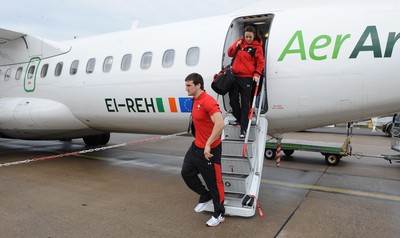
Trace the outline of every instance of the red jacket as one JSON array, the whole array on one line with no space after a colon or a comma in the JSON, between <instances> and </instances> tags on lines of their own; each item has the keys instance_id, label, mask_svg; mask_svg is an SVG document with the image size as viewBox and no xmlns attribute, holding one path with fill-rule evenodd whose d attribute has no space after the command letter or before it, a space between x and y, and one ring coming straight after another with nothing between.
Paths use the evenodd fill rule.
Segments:
<instances>
[{"instance_id":1,"label":"red jacket","mask_svg":"<svg viewBox=\"0 0 400 238\"><path fill-rule=\"evenodd\" d=\"M237 48L236 46L238 41L243 40L239 46L240 48L236 56L232 69L236 76L241 77L249 77L253 78L253 76L261 76L263 73L265 62L262 45L260 41L255 40L249 45L244 39L240 38L233 44L229 47L228 52L228 56L233 57Z\"/></svg>"}]
</instances>

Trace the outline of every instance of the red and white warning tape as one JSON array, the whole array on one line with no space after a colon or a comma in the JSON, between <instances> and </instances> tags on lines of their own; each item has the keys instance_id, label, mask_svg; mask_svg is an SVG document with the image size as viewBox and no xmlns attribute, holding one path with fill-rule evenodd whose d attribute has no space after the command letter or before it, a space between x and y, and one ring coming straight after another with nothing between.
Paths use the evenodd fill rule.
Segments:
<instances>
[{"instance_id":1,"label":"red and white warning tape","mask_svg":"<svg viewBox=\"0 0 400 238\"><path fill-rule=\"evenodd\" d=\"M280 161L281 145L281 139L278 139L277 142L276 158L276 166L279 167L280 165Z\"/></svg>"},{"instance_id":2,"label":"red and white warning tape","mask_svg":"<svg viewBox=\"0 0 400 238\"><path fill-rule=\"evenodd\" d=\"M72 156L79 154L83 154L100 151L110 149L136 144L149 142L154 141L171 138L177 136L182 135L187 133L186 131L182 132L163 136L159 136L151 138L134 141L115 145L107 146L91 149L73 152L60 154L49 156L41 157L19 161L11 162L0 164L0 167L4 167L22 164L26 164L32 162L47 160L57 158Z\"/></svg>"},{"instance_id":3,"label":"red and white warning tape","mask_svg":"<svg viewBox=\"0 0 400 238\"><path fill-rule=\"evenodd\" d=\"M264 216L264 215L261 205L258 200L256 196L254 195L249 196L255 199L254 200L256 201L256 207L260 217L263 218Z\"/></svg>"}]
</instances>

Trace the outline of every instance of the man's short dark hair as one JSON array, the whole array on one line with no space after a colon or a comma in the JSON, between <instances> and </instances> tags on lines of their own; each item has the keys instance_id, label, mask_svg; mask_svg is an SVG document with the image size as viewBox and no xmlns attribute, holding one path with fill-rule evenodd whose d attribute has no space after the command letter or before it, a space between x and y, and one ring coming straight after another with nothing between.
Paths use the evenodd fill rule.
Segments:
<instances>
[{"instance_id":1,"label":"man's short dark hair","mask_svg":"<svg viewBox=\"0 0 400 238\"><path fill-rule=\"evenodd\" d=\"M200 84L201 91L202 90L204 90L204 82L203 78L200 74L196 73L192 73L190 74L186 77L185 82L188 81L193 81L194 85L196 85Z\"/></svg>"}]
</instances>

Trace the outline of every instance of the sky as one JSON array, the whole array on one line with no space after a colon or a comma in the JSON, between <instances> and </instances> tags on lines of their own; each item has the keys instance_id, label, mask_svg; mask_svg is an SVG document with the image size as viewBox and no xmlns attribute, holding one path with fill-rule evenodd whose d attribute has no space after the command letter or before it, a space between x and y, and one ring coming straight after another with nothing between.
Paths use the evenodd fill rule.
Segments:
<instances>
[{"instance_id":1,"label":"sky","mask_svg":"<svg viewBox=\"0 0 400 238\"><path fill-rule=\"evenodd\" d=\"M21 0L12 0L7 2L2 8L0 16L0 28L24 33L55 41L71 40L75 37L84 37L130 29L134 21L138 21L139 27L143 27L194 19L225 14L232 12L261 1L261 0L159 0L77 0L37 0L33 1Z\"/></svg>"}]
</instances>

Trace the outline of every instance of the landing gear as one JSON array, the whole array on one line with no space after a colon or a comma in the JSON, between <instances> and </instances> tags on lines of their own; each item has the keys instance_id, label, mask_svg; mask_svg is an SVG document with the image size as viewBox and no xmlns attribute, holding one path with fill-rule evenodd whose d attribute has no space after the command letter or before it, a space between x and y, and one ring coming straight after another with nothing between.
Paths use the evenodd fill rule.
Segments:
<instances>
[{"instance_id":1,"label":"landing gear","mask_svg":"<svg viewBox=\"0 0 400 238\"><path fill-rule=\"evenodd\" d=\"M98 135L83 137L83 139L84 143L88 146L106 145L109 141L110 137L110 133L106 133Z\"/></svg>"},{"instance_id":2,"label":"landing gear","mask_svg":"<svg viewBox=\"0 0 400 238\"><path fill-rule=\"evenodd\" d=\"M387 136L392 137L392 134L393 122L391 121L389 122L385 125L382 127L382 130Z\"/></svg>"}]
</instances>

